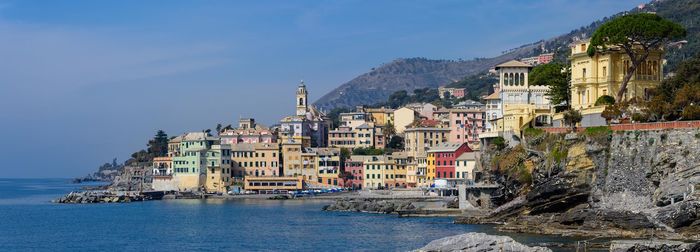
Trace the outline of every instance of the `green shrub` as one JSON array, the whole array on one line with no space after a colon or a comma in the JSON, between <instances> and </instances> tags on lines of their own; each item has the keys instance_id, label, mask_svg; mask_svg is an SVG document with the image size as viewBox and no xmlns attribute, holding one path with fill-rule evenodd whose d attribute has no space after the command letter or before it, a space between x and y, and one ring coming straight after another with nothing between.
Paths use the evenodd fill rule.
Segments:
<instances>
[{"instance_id":1,"label":"green shrub","mask_svg":"<svg viewBox=\"0 0 700 252\"><path fill-rule=\"evenodd\" d=\"M664 142L667 140L668 136L666 133L662 133L664 134L661 134L660 139L663 143Z\"/></svg>"},{"instance_id":2,"label":"green shrub","mask_svg":"<svg viewBox=\"0 0 700 252\"><path fill-rule=\"evenodd\" d=\"M595 105L595 106L606 105L611 105L615 104L615 98L611 96L607 95L603 95L596 100Z\"/></svg>"},{"instance_id":3,"label":"green shrub","mask_svg":"<svg viewBox=\"0 0 700 252\"><path fill-rule=\"evenodd\" d=\"M648 143L650 146L654 144L655 140L656 139L650 138L648 141Z\"/></svg>"},{"instance_id":4,"label":"green shrub","mask_svg":"<svg viewBox=\"0 0 700 252\"><path fill-rule=\"evenodd\" d=\"M612 137L612 130L607 126L598 126L596 127L589 127L584 130L583 135L587 136L588 139L593 140L599 143L603 143L610 140Z\"/></svg>"},{"instance_id":5,"label":"green shrub","mask_svg":"<svg viewBox=\"0 0 700 252\"><path fill-rule=\"evenodd\" d=\"M506 145L505 140L504 138L499 136L499 137L494 138L494 139L491 144L496 147L497 150L501 150L505 148Z\"/></svg>"},{"instance_id":6,"label":"green shrub","mask_svg":"<svg viewBox=\"0 0 700 252\"><path fill-rule=\"evenodd\" d=\"M529 137L536 137L544 134L545 132L544 130L537 128L526 128L524 131L524 136Z\"/></svg>"}]
</instances>

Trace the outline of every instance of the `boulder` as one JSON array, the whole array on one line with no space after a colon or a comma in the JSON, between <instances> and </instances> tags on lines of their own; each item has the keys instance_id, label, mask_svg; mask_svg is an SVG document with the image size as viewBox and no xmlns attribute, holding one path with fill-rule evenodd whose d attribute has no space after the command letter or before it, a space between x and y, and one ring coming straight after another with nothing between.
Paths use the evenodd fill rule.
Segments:
<instances>
[{"instance_id":1,"label":"boulder","mask_svg":"<svg viewBox=\"0 0 700 252\"><path fill-rule=\"evenodd\" d=\"M517 242L507 236L488 235L483 233L466 233L461 235L451 236L432 241L425 246L414 251L439 251L443 252L450 251L514 251L551 251L550 249L542 247L530 247Z\"/></svg>"}]
</instances>

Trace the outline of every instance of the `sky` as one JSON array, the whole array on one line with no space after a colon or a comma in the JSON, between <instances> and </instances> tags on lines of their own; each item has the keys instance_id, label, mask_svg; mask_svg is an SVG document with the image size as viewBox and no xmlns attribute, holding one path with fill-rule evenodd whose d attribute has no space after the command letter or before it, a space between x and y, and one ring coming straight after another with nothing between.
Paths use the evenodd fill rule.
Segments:
<instances>
[{"instance_id":1,"label":"sky","mask_svg":"<svg viewBox=\"0 0 700 252\"><path fill-rule=\"evenodd\" d=\"M313 100L370 69L397 58L420 57L435 59L466 59L495 56L508 49L568 32L596 20L638 6L642 1L617 0L469 1L458 0L414 1L375 0L303 1L206 1L74 0L68 1L0 0L0 130L5 141L0 147L0 178L66 178L86 175L114 157L123 162L133 152L143 148L158 128L172 136L187 132L215 128L216 124L235 124L239 117L252 117L269 126L294 111L294 90L300 80L304 80Z\"/></svg>"}]
</instances>

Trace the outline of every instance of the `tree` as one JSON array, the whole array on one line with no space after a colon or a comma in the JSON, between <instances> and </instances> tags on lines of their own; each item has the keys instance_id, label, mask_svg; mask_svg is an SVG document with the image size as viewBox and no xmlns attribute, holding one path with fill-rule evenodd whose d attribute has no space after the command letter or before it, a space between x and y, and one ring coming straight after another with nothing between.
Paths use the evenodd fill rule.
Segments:
<instances>
[{"instance_id":1,"label":"tree","mask_svg":"<svg viewBox=\"0 0 700 252\"><path fill-rule=\"evenodd\" d=\"M147 143L148 148L147 152L153 156L158 157L166 156L168 151L168 135L162 130L158 130L156 134L152 140L149 140L148 145Z\"/></svg>"},{"instance_id":2,"label":"tree","mask_svg":"<svg viewBox=\"0 0 700 252\"><path fill-rule=\"evenodd\" d=\"M605 118L609 124L612 120L620 118L622 115L622 111L620 107L621 106L616 104L612 104L607 106L606 106L604 111L601 114L602 117Z\"/></svg>"},{"instance_id":3,"label":"tree","mask_svg":"<svg viewBox=\"0 0 700 252\"><path fill-rule=\"evenodd\" d=\"M345 148L341 148L340 151L340 156L341 160L346 160L350 158L351 153L349 149Z\"/></svg>"},{"instance_id":4,"label":"tree","mask_svg":"<svg viewBox=\"0 0 700 252\"><path fill-rule=\"evenodd\" d=\"M396 136L392 136L390 140L387 145L387 148L395 150L400 150L404 149L404 140L402 137L398 136L394 135Z\"/></svg>"},{"instance_id":5,"label":"tree","mask_svg":"<svg viewBox=\"0 0 700 252\"><path fill-rule=\"evenodd\" d=\"M568 73L568 68L561 63L551 63L540 65L533 68L529 75L529 85L549 86L549 89L546 94L550 99L551 103L556 105L565 104L567 108L570 104L571 96L569 81L570 76Z\"/></svg>"},{"instance_id":6,"label":"tree","mask_svg":"<svg viewBox=\"0 0 700 252\"><path fill-rule=\"evenodd\" d=\"M611 105L615 104L615 98L611 96L607 95L603 95L598 98L595 103L595 106L606 105Z\"/></svg>"},{"instance_id":7,"label":"tree","mask_svg":"<svg viewBox=\"0 0 700 252\"><path fill-rule=\"evenodd\" d=\"M627 85L637 69L647 58L651 50L657 49L670 40L680 38L686 36L686 30L681 25L651 13L637 13L618 17L600 26L593 34L590 41L590 45L587 51L588 55L592 57L597 53L606 51L610 47L622 49L629 57L631 62L621 83L620 88L616 95L616 100L621 101L627 89Z\"/></svg>"},{"instance_id":8,"label":"tree","mask_svg":"<svg viewBox=\"0 0 700 252\"><path fill-rule=\"evenodd\" d=\"M574 130L577 123L581 122L582 118L582 117L581 113L577 110L570 109L564 113L563 118L565 123L573 128Z\"/></svg>"}]
</instances>

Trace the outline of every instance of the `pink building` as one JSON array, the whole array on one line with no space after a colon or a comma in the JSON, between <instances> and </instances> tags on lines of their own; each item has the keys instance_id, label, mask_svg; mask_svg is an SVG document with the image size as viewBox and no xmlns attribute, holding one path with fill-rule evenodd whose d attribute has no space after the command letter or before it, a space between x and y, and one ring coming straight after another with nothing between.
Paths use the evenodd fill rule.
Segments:
<instances>
[{"instance_id":1,"label":"pink building","mask_svg":"<svg viewBox=\"0 0 700 252\"><path fill-rule=\"evenodd\" d=\"M448 141L452 143L462 143L477 144L479 141L478 135L484 131L485 125L485 111L480 109L479 110L471 109L442 109L435 112L434 117L449 127L450 131Z\"/></svg>"},{"instance_id":2,"label":"pink building","mask_svg":"<svg viewBox=\"0 0 700 252\"><path fill-rule=\"evenodd\" d=\"M457 98L461 98L465 96L466 94L464 93L466 93L464 88L455 88L452 95Z\"/></svg>"},{"instance_id":3,"label":"pink building","mask_svg":"<svg viewBox=\"0 0 700 252\"><path fill-rule=\"evenodd\" d=\"M363 161L360 159L354 159L350 158L345 161L345 174L349 176L343 180L344 187L348 188L361 189L363 184Z\"/></svg>"},{"instance_id":4,"label":"pink building","mask_svg":"<svg viewBox=\"0 0 700 252\"><path fill-rule=\"evenodd\" d=\"M538 63L541 64L547 64L552 61L554 57L554 53L547 53L545 54L540 54L538 57Z\"/></svg>"}]
</instances>

